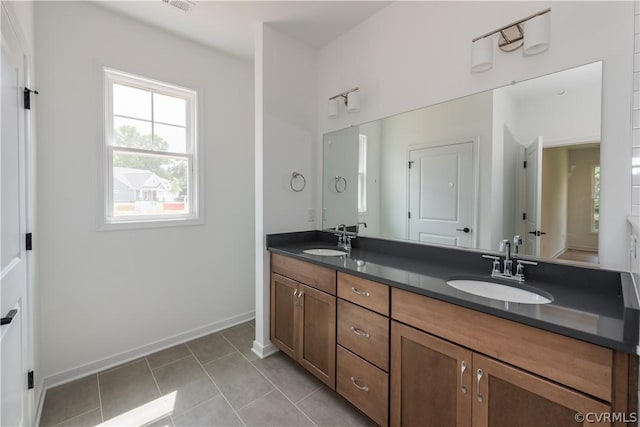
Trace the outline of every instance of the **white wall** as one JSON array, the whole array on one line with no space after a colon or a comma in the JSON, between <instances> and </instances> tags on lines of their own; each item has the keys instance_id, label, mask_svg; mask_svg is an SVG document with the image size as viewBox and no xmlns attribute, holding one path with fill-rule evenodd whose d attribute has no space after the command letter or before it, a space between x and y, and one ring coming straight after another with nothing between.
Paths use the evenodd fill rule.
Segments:
<instances>
[{"instance_id":1,"label":"white wall","mask_svg":"<svg viewBox=\"0 0 640 427\"><path fill-rule=\"evenodd\" d=\"M316 128L316 107L314 93L316 78L316 52L303 44L273 29L267 23L256 26L255 55L255 113L256 127L255 148L256 192L255 196L256 212L256 234L255 238L256 274L255 288L256 298L256 339L254 343L254 351L262 356L275 350L269 340L269 259L265 247L265 235L271 233L315 229L314 219L317 208L314 197L316 170L312 158ZM288 184L293 171L301 173L306 177L306 188L300 192L293 192Z\"/></svg>"},{"instance_id":2,"label":"white wall","mask_svg":"<svg viewBox=\"0 0 640 427\"><path fill-rule=\"evenodd\" d=\"M479 152L474 154L479 156L480 164L490 165L492 149L492 92L485 92L434 106L387 118L382 120L381 169L383 178L381 184L381 226L380 231L382 236L400 239L407 237L407 155L409 146L431 147L459 142L468 138L479 137ZM492 247L490 238L491 226L491 168L481 168L479 177L478 246L484 248Z\"/></svg>"},{"instance_id":3,"label":"white wall","mask_svg":"<svg viewBox=\"0 0 640 427\"><path fill-rule=\"evenodd\" d=\"M574 217L570 216L573 220L568 222L568 190L569 160L567 147L558 147L543 149L542 166L542 195L541 228L547 233L545 238L540 239L540 253L542 257L553 258L561 254L567 247L567 224L573 222ZM571 212L575 215L581 212Z\"/></svg>"},{"instance_id":4,"label":"white wall","mask_svg":"<svg viewBox=\"0 0 640 427\"><path fill-rule=\"evenodd\" d=\"M361 236L380 236L380 189L382 180L381 173L381 122L377 121L361 125L359 129L360 134L365 135L367 139L366 174L366 185L367 207L366 213L359 213L358 217L358 221L367 223L367 227L360 226L358 231Z\"/></svg>"},{"instance_id":5,"label":"white wall","mask_svg":"<svg viewBox=\"0 0 640 427\"><path fill-rule=\"evenodd\" d=\"M352 127L324 135L323 146L323 172L322 176L323 228L331 228L341 224L352 226L358 222L358 187L357 183L358 177L359 133L359 127Z\"/></svg>"},{"instance_id":6,"label":"white wall","mask_svg":"<svg viewBox=\"0 0 640 427\"><path fill-rule=\"evenodd\" d=\"M597 85L588 86L569 90L563 95L550 95L533 98L518 104L518 139L525 145L530 144L538 136L543 136L543 146L573 143L577 141L582 142L598 142L601 134L601 87Z\"/></svg>"},{"instance_id":7,"label":"white wall","mask_svg":"<svg viewBox=\"0 0 640 427\"><path fill-rule=\"evenodd\" d=\"M596 251L598 247L598 233L591 232L592 196L592 167L600 163L600 148L576 148L568 147L568 168L569 172L568 187L568 217L572 219L567 223L567 247L575 249Z\"/></svg>"},{"instance_id":8,"label":"white wall","mask_svg":"<svg viewBox=\"0 0 640 427\"><path fill-rule=\"evenodd\" d=\"M631 185L629 158L631 135L631 120L628 109L631 104L634 16L632 2L395 2L321 49L318 56L318 133L323 133L499 86L603 59L602 184L602 224L600 244L601 264L607 268L629 269L627 217L630 211L631 200L629 191L618 191ZM524 57L520 51L508 54L495 50L493 68L485 73L471 73L469 67L471 42L472 38L540 10L551 6L551 48L540 55ZM329 119L325 113L327 98L346 89L360 86L361 110L358 114L344 114L336 119Z\"/></svg>"},{"instance_id":9,"label":"white wall","mask_svg":"<svg viewBox=\"0 0 640 427\"><path fill-rule=\"evenodd\" d=\"M493 138L491 172L492 179L491 186L491 205L495 207L502 206L501 210L494 209L491 213L491 245L486 247L496 250L500 240L512 238L516 234L515 211L518 200L516 196L517 173L516 168L518 164L518 143L513 134L518 115L517 106L514 99L504 90L494 90L492 94L493 98L492 133Z\"/></svg>"},{"instance_id":10,"label":"white wall","mask_svg":"<svg viewBox=\"0 0 640 427\"><path fill-rule=\"evenodd\" d=\"M35 7L38 95L37 99L39 142L37 151L38 171L38 234L35 238L39 280L41 376L54 383L130 358L197 333L203 333L251 317L254 309L254 269L246 260L253 252L253 80L252 65L113 13L87 2L36 2ZM109 67L192 88L199 92L199 128L204 170L205 225L126 231L97 231L99 149L103 140L102 66Z\"/></svg>"}]
</instances>

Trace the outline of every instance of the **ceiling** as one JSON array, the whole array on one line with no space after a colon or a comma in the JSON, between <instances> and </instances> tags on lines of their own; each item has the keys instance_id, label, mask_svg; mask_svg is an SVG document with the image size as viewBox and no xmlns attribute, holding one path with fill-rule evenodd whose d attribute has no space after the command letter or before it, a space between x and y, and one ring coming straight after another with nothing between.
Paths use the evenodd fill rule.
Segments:
<instances>
[{"instance_id":1,"label":"ceiling","mask_svg":"<svg viewBox=\"0 0 640 427\"><path fill-rule=\"evenodd\" d=\"M252 61L254 54L254 24L262 22L269 23L276 29L316 49L325 45L391 3L387 1L210 1L194 0L195 4L190 12L185 12L160 0L132 1L97 0L96 3L108 9L204 44L221 51Z\"/></svg>"}]
</instances>

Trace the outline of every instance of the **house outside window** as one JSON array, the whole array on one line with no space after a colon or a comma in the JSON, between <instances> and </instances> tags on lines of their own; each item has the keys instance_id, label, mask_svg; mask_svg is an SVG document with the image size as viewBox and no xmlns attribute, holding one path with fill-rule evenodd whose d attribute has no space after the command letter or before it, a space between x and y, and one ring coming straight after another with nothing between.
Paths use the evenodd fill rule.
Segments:
<instances>
[{"instance_id":1,"label":"house outside window","mask_svg":"<svg viewBox=\"0 0 640 427\"><path fill-rule=\"evenodd\" d=\"M197 94L193 90L105 68L105 123L104 224L108 228L113 225L125 225L125 228L165 225L181 225L194 222L199 223L199 188L197 152L196 116Z\"/></svg>"}]
</instances>

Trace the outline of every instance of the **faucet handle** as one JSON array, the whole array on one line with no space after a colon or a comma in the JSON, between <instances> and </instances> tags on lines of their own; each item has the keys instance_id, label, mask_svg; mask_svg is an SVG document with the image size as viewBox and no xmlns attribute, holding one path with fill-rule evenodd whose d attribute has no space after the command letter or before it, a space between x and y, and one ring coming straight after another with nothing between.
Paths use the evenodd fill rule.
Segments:
<instances>
[{"instance_id":1,"label":"faucet handle","mask_svg":"<svg viewBox=\"0 0 640 427\"><path fill-rule=\"evenodd\" d=\"M533 266L538 265L538 262L529 261L520 259L518 259L517 262L518 264L531 265Z\"/></svg>"},{"instance_id":2,"label":"faucet handle","mask_svg":"<svg viewBox=\"0 0 640 427\"><path fill-rule=\"evenodd\" d=\"M482 257L487 259L491 259L493 260L492 267L492 274L496 274L500 273L500 257L491 255L483 254Z\"/></svg>"}]
</instances>

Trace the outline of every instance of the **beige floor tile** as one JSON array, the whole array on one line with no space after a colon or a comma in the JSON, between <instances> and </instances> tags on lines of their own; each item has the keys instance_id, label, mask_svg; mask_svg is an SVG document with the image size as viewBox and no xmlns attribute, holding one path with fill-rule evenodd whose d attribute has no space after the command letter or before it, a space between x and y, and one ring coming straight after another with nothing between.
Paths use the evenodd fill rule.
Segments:
<instances>
[{"instance_id":1,"label":"beige floor tile","mask_svg":"<svg viewBox=\"0 0 640 427\"><path fill-rule=\"evenodd\" d=\"M167 393L175 390L181 386L185 385L189 382L208 377L206 373L193 355L188 357L181 359L152 370L154 376L162 393Z\"/></svg>"},{"instance_id":2,"label":"beige floor tile","mask_svg":"<svg viewBox=\"0 0 640 427\"><path fill-rule=\"evenodd\" d=\"M247 427L257 426L292 427L313 426L313 423L293 404L288 400L278 391L276 390L268 394L249 404L240 410L239 414Z\"/></svg>"},{"instance_id":3,"label":"beige floor tile","mask_svg":"<svg viewBox=\"0 0 640 427\"><path fill-rule=\"evenodd\" d=\"M255 360L259 357L251 350L255 336L255 329L247 323L244 323L223 331L222 334L249 360Z\"/></svg>"},{"instance_id":4,"label":"beige floor tile","mask_svg":"<svg viewBox=\"0 0 640 427\"><path fill-rule=\"evenodd\" d=\"M99 374L99 381L103 412L103 416L105 421L129 411L160 397L160 395L150 370L145 360L142 359L133 363L125 365L120 368L112 370Z\"/></svg>"},{"instance_id":5,"label":"beige floor tile","mask_svg":"<svg viewBox=\"0 0 640 427\"><path fill-rule=\"evenodd\" d=\"M174 417L175 427L193 427L216 426L242 426L242 423L233 410L220 394L211 399L201 404L178 416Z\"/></svg>"},{"instance_id":6,"label":"beige floor tile","mask_svg":"<svg viewBox=\"0 0 640 427\"><path fill-rule=\"evenodd\" d=\"M252 362L268 379L278 387L285 396L294 402L297 402L321 387L322 383L281 352L278 352L270 357Z\"/></svg>"},{"instance_id":7,"label":"beige floor tile","mask_svg":"<svg viewBox=\"0 0 640 427\"><path fill-rule=\"evenodd\" d=\"M146 357L150 367L153 369L191 355L191 352L185 344L180 344L155 353Z\"/></svg>"},{"instance_id":8,"label":"beige floor tile","mask_svg":"<svg viewBox=\"0 0 640 427\"><path fill-rule=\"evenodd\" d=\"M47 390L43 406L40 423L41 427L49 427L79 415L84 414L94 409L100 409L97 377L95 374L69 383Z\"/></svg>"},{"instance_id":9,"label":"beige floor tile","mask_svg":"<svg viewBox=\"0 0 640 427\"><path fill-rule=\"evenodd\" d=\"M163 366L157 369L151 370L163 394L164 395L175 392L175 400L173 414L179 414L219 394L218 390L196 359L192 355L188 357Z\"/></svg>"},{"instance_id":10,"label":"beige floor tile","mask_svg":"<svg viewBox=\"0 0 640 427\"><path fill-rule=\"evenodd\" d=\"M297 403L298 408L308 416L318 427L333 427L340 426L344 427L353 426L377 426L374 422L360 412L331 390L323 386L322 388L301 401Z\"/></svg>"},{"instance_id":11,"label":"beige floor tile","mask_svg":"<svg viewBox=\"0 0 640 427\"><path fill-rule=\"evenodd\" d=\"M145 426L146 427L173 427L174 425L170 417L165 417Z\"/></svg>"},{"instance_id":12,"label":"beige floor tile","mask_svg":"<svg viewBox=\"0 0 640 427\"><path fill-rule=\"evenodd\" d=\"M102 419L101 410L98 408L80 415L76 416L56 425L55 427L80 427L95 426L101 423Z\"/></svg>"},{"instance_id":13,"label":"beige floor tile","mask_svg":"<svg viewBox=\"0 0 640 427\"><path fill-rule=\"evenodd\" d=\"M215 383L234 408L238 409L262 396L273 389L273 386L260 374L258 370L239 353L228 356L205 365L205 369L209 372Z\"/></svg>"},{"instance_id":14,"label":"beige floor tile","mask_svg":"<svg viewBox=\"0 0 640 427\"><path fill-rule=\"evenodd\" d=\"M215 333L194 340L187 343L187 345L202 364L205 364L233 353L236 351L231 344L219 333Z\"/></svg>"}]
</instances>

